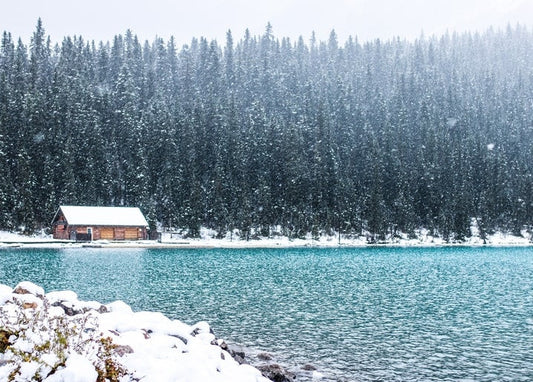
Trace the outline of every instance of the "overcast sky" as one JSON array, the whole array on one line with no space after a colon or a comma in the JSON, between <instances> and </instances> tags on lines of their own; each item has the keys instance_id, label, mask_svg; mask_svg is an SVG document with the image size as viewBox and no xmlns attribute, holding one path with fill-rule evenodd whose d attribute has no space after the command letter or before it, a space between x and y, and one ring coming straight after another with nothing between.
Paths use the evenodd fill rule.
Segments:
<instances>
[{"instance_id":1,"label":"overcast sky","mask_svg":"<svg viewBox=\"0 0 533 382\"><path fill-rule=\"evenodd\" d=\"M96 0L86 1L64 0L9 0L2 3L0 15L0 31L7 31L27 44L40 16L46 30L54 42L61 42L64 36L80 35L87 40L108 41L130 29L142 40L152 41L156 35L168 39L172 34L179 45L190 42L192 37L206 37L224 43L226 31L230 28L235 40L239 40L247 27L253 35L263 34L267 23L271 22L275 37L289 37L294 40L301 35L308 41L313 30L319 40L326 40L331 30L335 29L341 43L349 36L357 36L360 41L397 37L412 39L418 37L423 31L426 36L443 34L447 31L483 31L491 25L497 28L503 28L509 23L514 24L518 22L533 29L533 0L261 0L147 0Z\"/></svg>"}]
</instances>

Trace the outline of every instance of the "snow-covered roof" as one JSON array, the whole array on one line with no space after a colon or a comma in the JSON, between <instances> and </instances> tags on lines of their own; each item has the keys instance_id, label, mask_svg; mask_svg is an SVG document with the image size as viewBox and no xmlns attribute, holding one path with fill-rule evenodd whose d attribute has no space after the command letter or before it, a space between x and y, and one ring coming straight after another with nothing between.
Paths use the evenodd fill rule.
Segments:
<instances>
[{"instance_id":1,"label":"snow-covered roof","mask_svg":"<svg viewBox=\"0 0 533 382\"><path fill-rule=\"evenodd\" d=\"M84 225L107 226L148 226L148 223L139 208L135 207L105 207L83 206L61 206L55 216L61 211L69 225Z\"/></svg>"}]
</instances>

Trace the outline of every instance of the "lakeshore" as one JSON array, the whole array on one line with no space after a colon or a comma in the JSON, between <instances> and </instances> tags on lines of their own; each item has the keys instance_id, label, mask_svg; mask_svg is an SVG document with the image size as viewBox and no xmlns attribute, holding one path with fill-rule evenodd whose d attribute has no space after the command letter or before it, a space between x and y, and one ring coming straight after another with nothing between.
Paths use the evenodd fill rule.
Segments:
<instances>
[{"instance_id":1,"label":"lakeshore","mask_svg":"<svg viewBox=\"0 0 533 382\"><path fill-rule=\"evenodd\" d=\"M238 354L230 349L224 340L216 338L208 323L203 321L190 326L178 320L171 320L158 312L134 312L125 302L117 301L104 305L95 301L79 301L76 293L68 290L45 293L44 289L30 282L21 282L14 288L0 284L0 381L15 380L20 381L41 380L45 382L93 382L97 380L170 382L183 381L269 382L267 378L262 376L260 371L244 362L244 354Z\"/></svg>"},{"instance_id":2,"label":"lakeshore","mask_svg":"<svg viewBox=\"0 0 533 382\"><path fill-rule=\"evenodd\" d=\"M489 235L483 240L474 228L472 236L460 241L447 241L440 237L432 236L425 230L418 231L414 238L402 233L376 242L371 242L367 235L354 236L324 235L314 237L310 234L303 238L291 238L275 234L271 237L258 237L248 240L242 239L237 235L233 236L227 235L219 240L214 232L203 229L199 238L188 238L184 235L164 233L160 240L113 241L101 240L86 242L53 239L51 235L39 235L29 236L4 231L0 231L0 248L13 248L17 247L32 248L128 248L177 249L182 248L189 249L222 248L238 249L283 248L356 248L389 246L394 247L434 247L457 246L475 247L492 246L533 246L533 236L528 232L524 230L520 236L499 232Z\"/></svg>"}]
</instances>

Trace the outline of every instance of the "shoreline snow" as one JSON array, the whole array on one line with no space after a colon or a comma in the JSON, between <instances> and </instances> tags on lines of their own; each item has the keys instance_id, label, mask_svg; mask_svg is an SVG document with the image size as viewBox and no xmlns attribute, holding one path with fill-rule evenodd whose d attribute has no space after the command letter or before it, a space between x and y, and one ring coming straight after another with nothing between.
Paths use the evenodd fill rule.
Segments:
<instances>
[{"instance_id":1,"label":"shoreline snow","mask_svg":"<svg viewBox=\"0 0 533 382\"><path fill-rule=\"evenodd\" d=\"M277 235L270 237L260 237L248 240L241 239L238 235L231 236L227 235L223 239L216 238L216 232L206 229L201 229L200 238L187 238L185 233L163 233L160 241L111 241L101 240L90 242L75 242L63 240L55 240L49 235L26 236L16 233L0 231L0 248L22 247L27 248L76 248L80 247L107 248L181 248L189 249L216 248L244 249L249 248L322 248L407 247L443 247L447 246L490 247L533 246L533 235L524 229L521 237L499 232L488 236L483 240L474 226L472 226L472 236L462 241L446 241L442 238L430 235L427 230L422 229L416 232L415 238L410 238L405 234L400 234L375 243L370 243L367 234L355 237L351 236L326 235L313 238L310 234L303 238L290 238L285 236Z\"/></svg>"},{"instance_id":2,"label":"shoreline snow","mask_svg":"<svg viewBox=\"0 0 533 382\"><path fill-rule=\"evenodd\" d=\"M177 320L172 320L158 312L135 312L124 302L118 301L105 305L95 302L79 301L74 291L55 291L47 293L40 287L30 282L21 282L14 288L0 284L0 381L15 381L41 380L45 382L93 382L97 380L170 382L201 382L205 381L236 382L269 382L254 366L238 363L224 347L225 342L215 337L208 323L200 322L191 326Z\"/></svg>"}]
</instances>

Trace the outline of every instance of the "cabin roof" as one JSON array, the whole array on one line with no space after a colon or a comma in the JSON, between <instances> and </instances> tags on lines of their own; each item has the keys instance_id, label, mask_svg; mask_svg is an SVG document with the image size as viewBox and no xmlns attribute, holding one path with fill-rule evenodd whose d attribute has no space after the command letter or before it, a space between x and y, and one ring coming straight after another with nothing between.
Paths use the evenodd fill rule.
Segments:
<instances>
[{"instance_id":1,"label":"cabin roof","mask_svg":"<svg viewBox=\"0 0 533 382\"><path fill-rule=\"evenodd\" d=\"M54 218L54 222L61 211L69 225L106 226L141 226L145 227L149 225L138 207L106 207L84 206L60 206Z\"/></svg>"}]
</instances>

